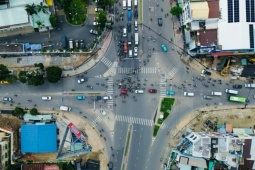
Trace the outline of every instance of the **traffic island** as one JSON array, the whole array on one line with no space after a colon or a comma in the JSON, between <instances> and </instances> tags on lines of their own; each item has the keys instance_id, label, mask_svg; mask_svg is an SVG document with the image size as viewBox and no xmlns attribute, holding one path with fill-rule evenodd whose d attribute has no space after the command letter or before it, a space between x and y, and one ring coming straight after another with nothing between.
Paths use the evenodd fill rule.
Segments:
<instances>
[{"instance_id":1,"label":"traffic island","mask_svg":"<svg viewBox=\"0 0 255 170\"><path fill-rule=\"evenodd\" d=\"M157 135L158 131L159 130L161 125L162 125L164 120L169 116L174 104L175 99L173 98L164 98L159 101L160 102L160 106L157 111L157 113L154 124L156 125L154 125L153 136L155 137Z\"/></svg>"}]
</instances>

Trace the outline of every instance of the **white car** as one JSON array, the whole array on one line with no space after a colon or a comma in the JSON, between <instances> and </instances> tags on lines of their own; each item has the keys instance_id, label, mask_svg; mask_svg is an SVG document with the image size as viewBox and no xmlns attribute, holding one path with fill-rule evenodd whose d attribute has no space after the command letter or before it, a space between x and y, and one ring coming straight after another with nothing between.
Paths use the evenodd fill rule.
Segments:
<instances>
[{"instance_id":1,"label":"white car","mask_svg":"<svg viewBox=\"0 0 255 170\"><path fill-rule=\"evenodd\" d=\"M97 30L95 30L91 29L90 32L92 34L98 35L98 34Z\"/></svg>"},{"instance_id":2,"label":"white car","mask_svg":"<svg viewBox=\"0 0 255 170\"><path fill-rule=\"evenodd\" d=\"M105 100L111 100L112 98L112 96L106 96L102 98Z\"/></svg>"},{"instance_id":3,"label":"white car","mask_svg":"<svg viewBox=\"0 0 255 170\"><path fill-rule=\"evenodd\" d=\"M48 101L52 99L52 97L50 96L44 96L43 95L42 100L48 100Z\"/></svg>"},{"instance_id":4,"label":"white car","mask_svg":"<svg viewBox=\"0 0 255 170\"><path fill-rule=\"evenodd\" d=\"M97 8L96 6L95 11L96 12L97 12L104 9L100 8Z\"/></svg>"},{"instance_id":5,"label":"white car","mask_svg":"<svg viewBox=\"0 0 255 170\"><path fill-rule=\"evenodd\" d=\"M84 80L86 79L81 78L83 79L79 79L78 82L80 84L86 81Z\"/></svg>"},{"instance_id":6,"label":"white car","mask_svg":"<svg viewBox=\"0 0 255 170\"><path fill-rule=\"evenodd\" d=\"M134 56L138 56L138 47L134 47Z\"/></svg>"},{"instance_id":7,"label":"white car","mask_svg":"<svg viewBox=\"0 0 255 170\"><path fill-rule=\"evenodd\" d=\"M9 97L5 97L4 96L3 101L6 101L11 102L12 100L13 99Z\"/></svg>"},{"instance_id":8,"label":"white car","mask_svg":"<svg viewBox=\"0 0 255 170\"><path fill-rule=\"evenodd\" d=\"M95 26L98 26L98 22L93 22L94 27Z\"/></svg>"}]
</instances>

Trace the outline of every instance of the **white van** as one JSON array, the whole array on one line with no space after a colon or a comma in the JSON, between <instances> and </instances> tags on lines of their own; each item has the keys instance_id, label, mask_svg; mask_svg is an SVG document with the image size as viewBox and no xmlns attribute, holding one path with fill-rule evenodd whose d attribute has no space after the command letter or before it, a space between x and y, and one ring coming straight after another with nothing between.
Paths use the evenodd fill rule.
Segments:
<instances>
[{"instance_id":1,"label":"white van","mask_svg":"<svg viewBox=\"0 0 255 170\"><path fill-rule=\"evenodd\" d=\"M211 95L217 96L221 96L222 94L222 92L211 92Z\"/></svg>"},{"instance_id":2,"label":"white van","mask_svg":"<svg viewBox=\"0 0 255 170\"><path fill-rule=\"evenodd\" d=\"M127 37L127 29L125 28L123 28L123 37Z\"/></svg>"},{"instance_id":3,"label":"white van","mask_svg":"<svg viewBox=\"0 0 255 170\"><path fill-rule=\"evenodd\" d=\"M135 90L135 93L141 94L145 92L142 90Z\"/></svg>"},{"instance_id":4,"label":"white van","mask_svg":"<svg viewBox=\"0 0 255 170\"><path fill-rule=\"evenodd\" d=\"M245 84L245 87L250 88L255 88L255 84Z\"/></svg>"},{"instance_id":5,"label":"white van","mask_svg":"<svg viewBox=\"0 0 255 170\"><path fill-rule=\"evenodd\" d=\"M127 3L126 0L123 0L123 10L126 10Z\"/></svg>"},{"instance_id":6,"label":"white van","mask_svg":"<svg viewBox=\"0 0 255 170\"><path fill-rule=\"evenodd\" d=\"M226 89L225 92L230 94L234 94L237 95L238 93L238 91L234 90Z\"/></svg>"},{"instance_id":7,"label":"white van","mask_svg":"<svg viewBox=\"0 0 255 170\"><path fill-rule=\"evenodd\" d=\"M112 98L112 96L106 96L102 98L105 100L111 100Z\"/></svg>"},{"instance_id":8,"label":"white van","mask_svg":"<svg viewBox=\"0 0 255 170\"><path fill-rule=\"evenodd\" d=\"M192 92L184 92L184 96L193 97L194 95L194 93Z\"/></svg>"},{"instance_id":9,"label":"white van","mask_svg":"<svg viewBox=\"0 0 255 170\"><path fill-rule=\"evenodd\" d=\"M64 106L60 106L60 110L63 111L71 111L71 107Z\"/></svg>"},{"instance_id":10,"label":"white van","mask_svg":"<svg viewBox=\"0 0 255 170\"><path fill-rule=\"evenodd\" d=\"M128 0L128 10L132 10L132 4L131 0Z\"/></svg>"},{"instance_id":11,"label":"white van","mask_svg":"<svg viewBox=\"0 0 255 170\"><path fill-rule=\"evenodd\" d=\"M44 96L43 95L42 100L48 100L48 101L52 99L52 97L50 96Z\"/></svg>"},{"instance_id":12,"label":"white van","mask_svg":"<svg viewBox=\"0 0 255 170\"><path fill-rule=\"evenodd\" d=\"M132 58L133 56L133 51L131 50L129 50L129 57Z\"/></svg>"}]
</instances>

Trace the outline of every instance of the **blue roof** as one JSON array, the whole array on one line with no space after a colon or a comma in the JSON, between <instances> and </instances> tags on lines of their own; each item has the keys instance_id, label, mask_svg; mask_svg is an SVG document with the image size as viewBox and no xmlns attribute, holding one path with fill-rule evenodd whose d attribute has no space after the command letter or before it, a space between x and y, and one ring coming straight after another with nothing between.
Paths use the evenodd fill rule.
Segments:
<instances>
[{"instance_id":1,"label":"blue roof","mask_svg":"<svg viewBox=\"0 0 255 170\"><path fill-rule=\"evenodd\" d=\"M33 153L37 153L56 152L57 150L57 128L56 124L48 124L44 125L22 125L21 128L21 152L27 153L28 152Z\"/></svg>"}]
</instances>

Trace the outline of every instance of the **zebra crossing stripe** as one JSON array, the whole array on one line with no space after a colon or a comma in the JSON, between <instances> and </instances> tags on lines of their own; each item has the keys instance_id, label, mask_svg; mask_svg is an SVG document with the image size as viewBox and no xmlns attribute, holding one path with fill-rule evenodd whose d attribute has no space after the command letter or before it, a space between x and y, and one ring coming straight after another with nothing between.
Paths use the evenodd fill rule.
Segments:
<instances>
[{"instance_id":1,"label":"zebra crossing stripe","mask_svg":"<svg viewBox=\"0 0 255 170\"><path fill-rule=\"evenodd\" d=\"M113 64L112 63L110 60L105 57L101 60L107 67L109 67Z\"/></svg>"}]
</instances>

